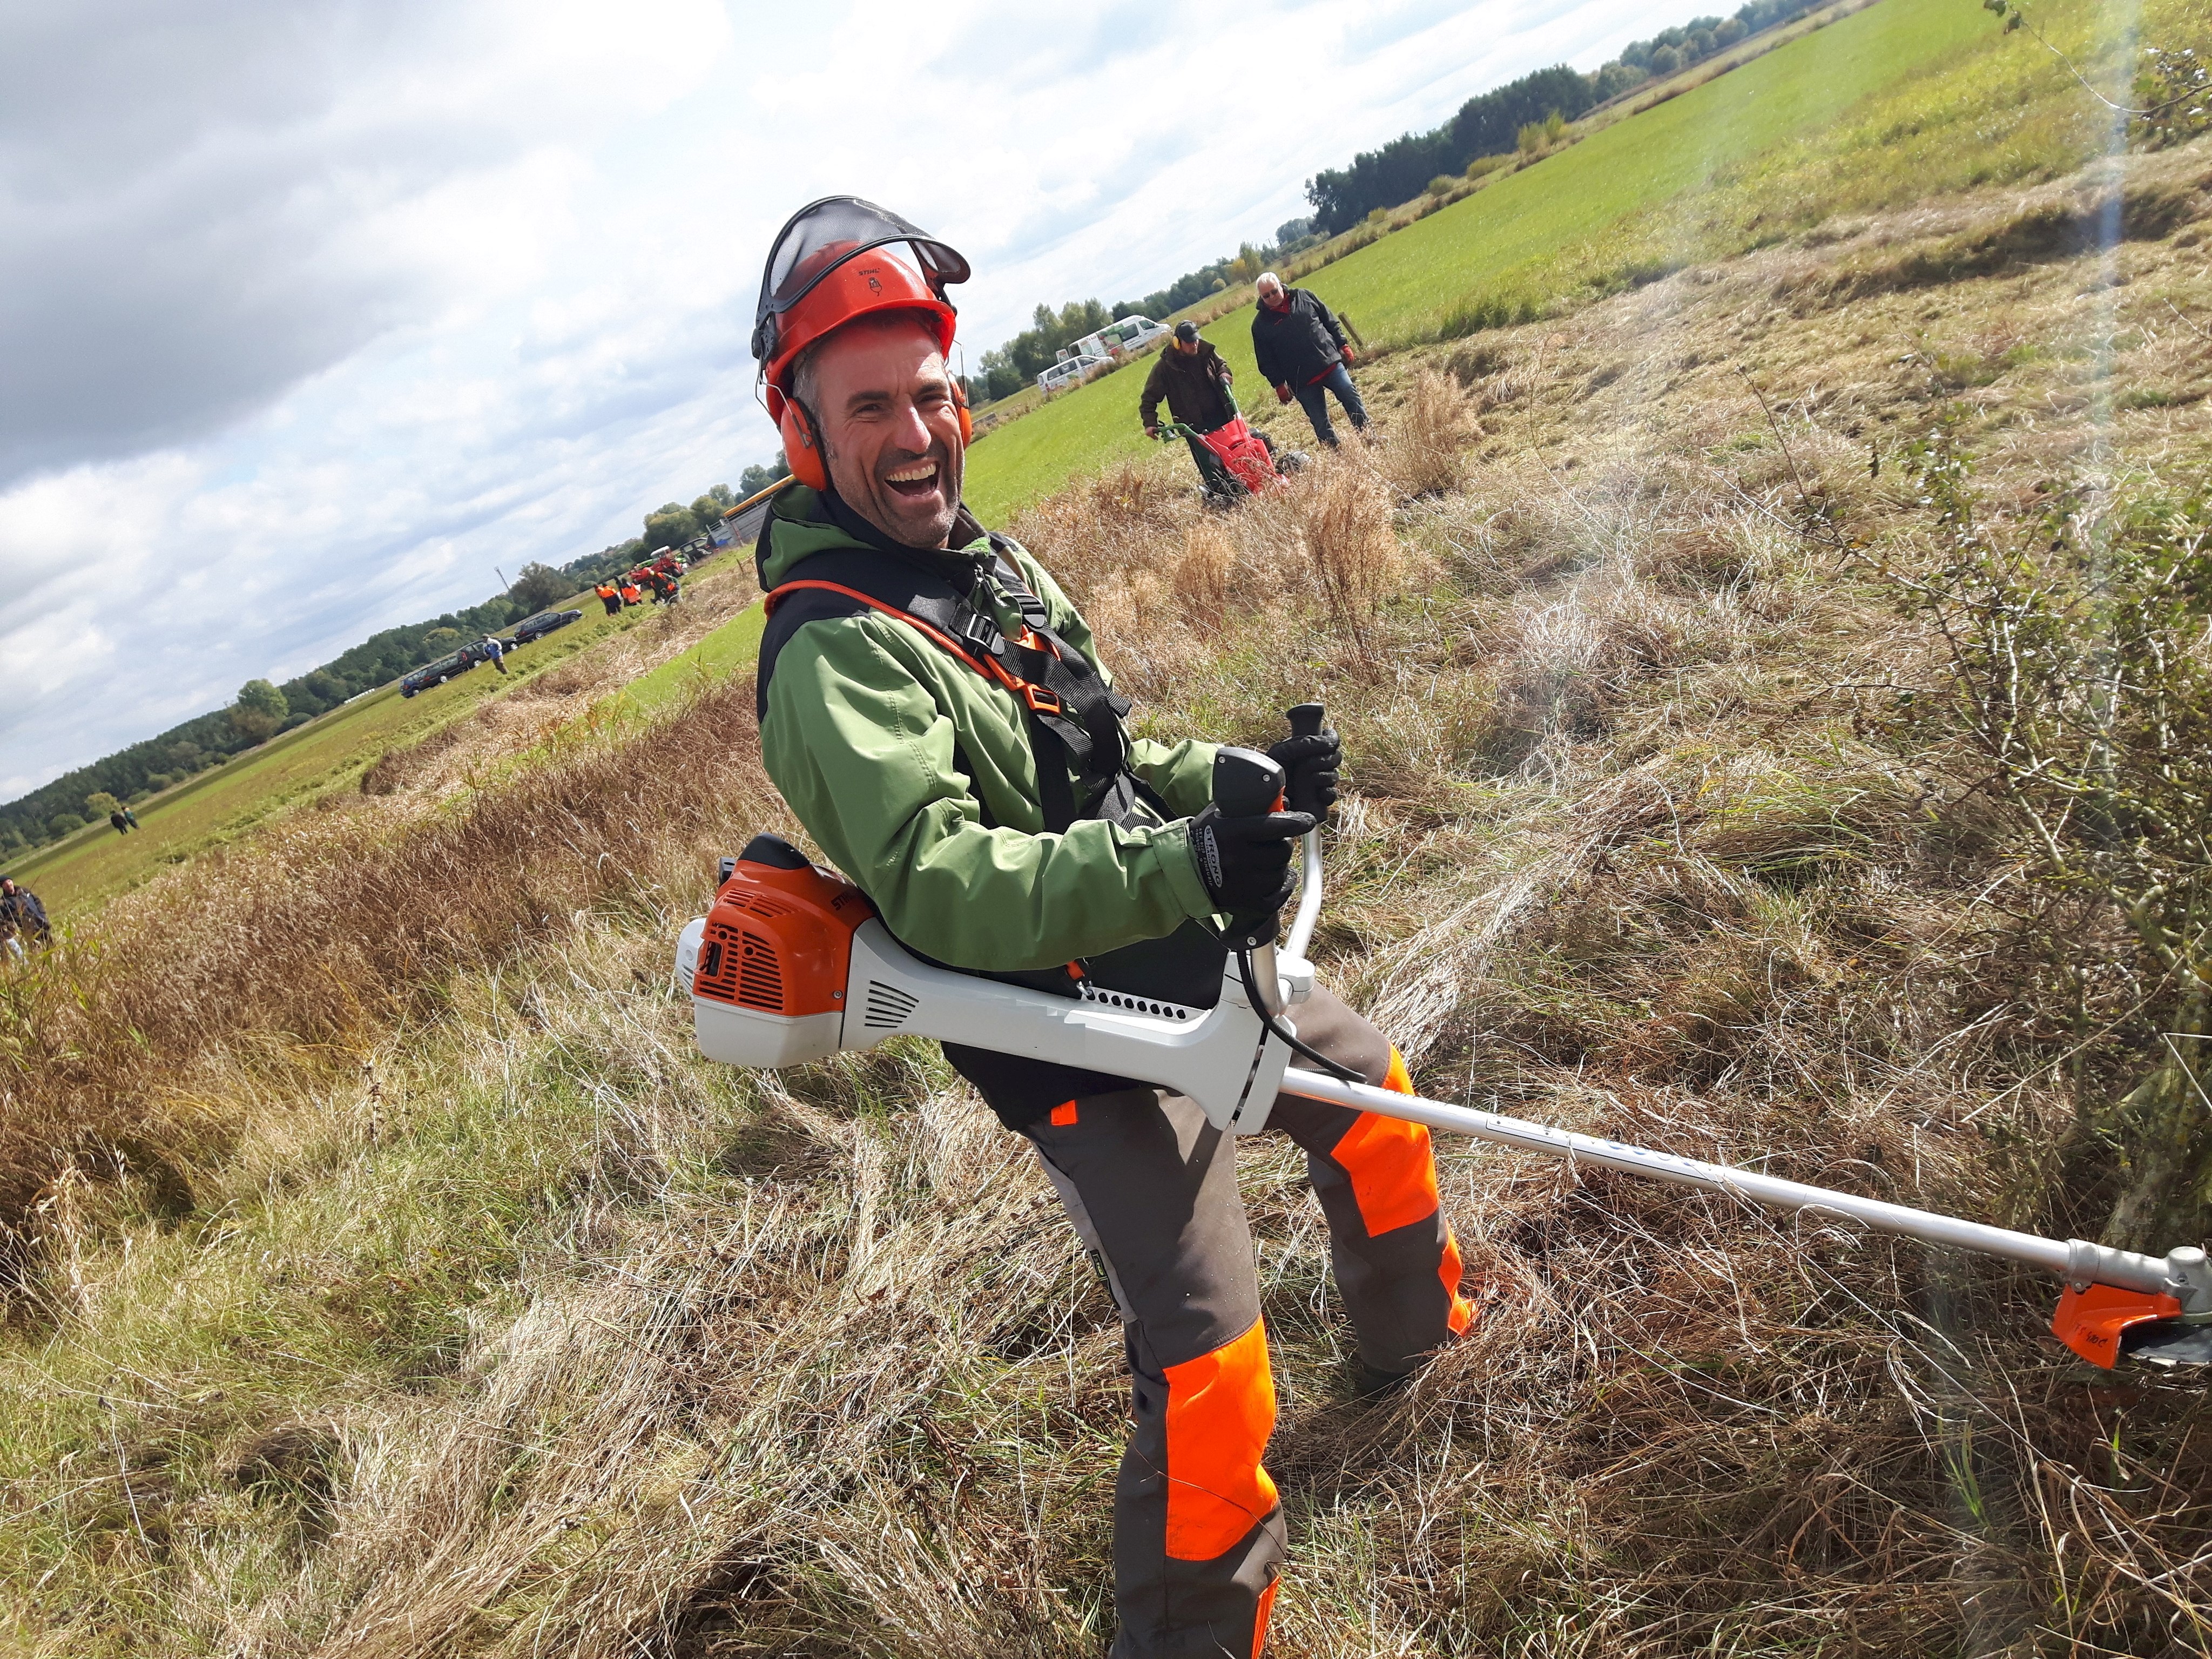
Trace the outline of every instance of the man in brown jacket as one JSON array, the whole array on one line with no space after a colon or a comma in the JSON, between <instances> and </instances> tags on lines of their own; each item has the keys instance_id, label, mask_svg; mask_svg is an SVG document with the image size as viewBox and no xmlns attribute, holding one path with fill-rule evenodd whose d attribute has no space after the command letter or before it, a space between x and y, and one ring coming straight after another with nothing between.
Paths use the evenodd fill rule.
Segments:
<instances>
[{"instance_id":1,"label":"man in brown jacket","mask_svg":"<svg viewBox=\"0 0 2212 1659\"><path fill-rule=\"evenodd\" d=\"M1238 414L1231 389L1234 375L1214 346L1201 337L1196 325L1187 319L1176 325L1173 337L1156 359L1141 393L1139 416L1148 438L1158 436L1158 407L1164 398L1172 418L1202 433L1214 431ZM1198 439L1186 439L1208 495L1231 495L1240 493L1224 463Z\"/></svg>"}]
</instances>

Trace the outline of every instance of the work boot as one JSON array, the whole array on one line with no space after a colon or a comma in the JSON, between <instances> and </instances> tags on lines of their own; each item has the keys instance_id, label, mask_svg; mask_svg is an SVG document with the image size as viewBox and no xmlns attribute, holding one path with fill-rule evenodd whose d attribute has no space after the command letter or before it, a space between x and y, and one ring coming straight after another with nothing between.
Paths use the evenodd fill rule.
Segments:
<instances>
[{"instance_id":1,"label":"work boot","mask_svg":"<svg viewBox=\"0 0 2212 1659\"><path fill-rule=\"evenodd\" d=\"M1350 1379L1352 1401L1361 1402L1376 1401L1402 1389L1422 1368L1419 1364L1406 1370L1392 1371L1376 1367L1361 1359L1354 1358Z\"/></svg>"}]
</instances>

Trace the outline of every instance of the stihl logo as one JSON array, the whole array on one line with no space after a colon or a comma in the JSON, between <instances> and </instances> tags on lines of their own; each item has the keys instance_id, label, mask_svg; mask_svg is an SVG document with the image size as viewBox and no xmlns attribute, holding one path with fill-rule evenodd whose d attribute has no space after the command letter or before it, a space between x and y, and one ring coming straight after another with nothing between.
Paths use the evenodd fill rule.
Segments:
<instances>
[{"instance_id":1,"label":"stihl logo","mask_svg":"<svg viewBox=\"0 0 2212 1659\"><path fill-rule=\"evenodd\" d=\"M871 291L879 295L883 291L881 281L874 270L865 273L867 284Z\"/></svg>"}]
</instances>

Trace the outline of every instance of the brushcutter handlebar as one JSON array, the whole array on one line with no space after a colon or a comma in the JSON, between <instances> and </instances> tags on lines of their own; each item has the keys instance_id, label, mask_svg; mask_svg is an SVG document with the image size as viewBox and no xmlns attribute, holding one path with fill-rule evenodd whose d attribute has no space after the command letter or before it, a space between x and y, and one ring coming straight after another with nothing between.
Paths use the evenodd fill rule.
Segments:
<instances>
[{"instance_id":1,"label":"brushcutter handlebar","mask_svg":"<svg viewBox=\"0 0 2212 1659\"><path fill-rule=\"evenodd\" d=\"M1312 974L1307 954L1317 921L1323 889L1319 823L1303 838L1300 897L1291 927L1281 955L1280 966L1285 974L1303 972L1310 984ZM1323 704L1317 702L1296 705L1286 713L1292 736L1317 736L1326 726Z\"/></svg>"}]
</instances>

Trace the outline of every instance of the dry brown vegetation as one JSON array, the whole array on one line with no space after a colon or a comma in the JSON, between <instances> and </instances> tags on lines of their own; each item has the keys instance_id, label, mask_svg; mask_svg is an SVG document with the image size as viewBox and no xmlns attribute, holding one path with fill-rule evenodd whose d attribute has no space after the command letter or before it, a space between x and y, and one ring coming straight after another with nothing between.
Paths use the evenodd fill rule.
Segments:
<instances>
[{"instance_id":1,"label":"dry brown vegetation","mask_svg":"<svg viewBox=\"0 0 2212 1659\"><path fill-rule=\"evenodd\" d=\"M703 1065L664 981L670 936L704 892L712 853L780 818L752 761L750 687L736 684L627 739L574 732L480 790L364 797L157 888L62 979L10 981L9 1146L40 1252L18 1297L0 1388L40 1404L0 1412L0 1643L27 1654L1059 1656L1101 1645L1121 1361L1113 1313L1032 1166L930 1052L902 1048L769 1079ZM2067 965L2043 955L2016 824L1947 787L1943 751L1903 756L1860 735L1864 696L1926 661L1925 641L1805 527L1832 525L1909 556L1922 516L1899 446L1949 409L1979 452L1991 511L2027 510L2054 476L2203 477L2212 445L2203 151L2131 162L2128 189L2177 191L2185 212L2107 256L2019 240L2014 262L1940 285L1858 283L2047 205L1986 199L1883 221L1656 283L1569 319L1370 366L1379 434L1229 516L1204 513L1170 457L1080 485L1012 526L1079 597L1149 731L1268 741L1289 702L1321 695L1346 734L1352 794L1334 840L1324 969L1399 1040L1427 1092L2019 1224L2094 1232L2104 1198L2070 1136L2084 1103L2126 1083L2143 1036L2117 1025L2081 1049L2081 1008L2109 1013L2129 947L2108 918L2081 915ZM1295 1158L1265 1139L1243 1155L1285 1408L1271 1460L1291 1509L1294 1564L1270 1651L1293 1655L2172 1654L2212 1648L2212 1424L2195 1389L2086 1372L2039 1332L2056 1287L1993 1266L1459 1145L1443 1148L1446 1199L1487 1290L1480 1328L1398 1400L1352 1405L1317 1213Z\"/></svg>"}]
</instances>

